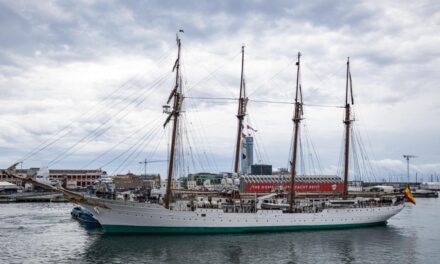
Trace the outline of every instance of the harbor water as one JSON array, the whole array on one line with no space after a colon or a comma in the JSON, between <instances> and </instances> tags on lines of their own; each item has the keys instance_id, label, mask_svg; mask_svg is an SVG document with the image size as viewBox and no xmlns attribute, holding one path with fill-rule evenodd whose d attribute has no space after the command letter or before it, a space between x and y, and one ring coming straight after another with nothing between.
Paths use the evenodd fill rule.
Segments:
<instances>
[{"instance_id":1,"label":"harbor water","mask_svg":"<svg viewBox=\"0 0 440 264\"><path fill-rule=\"evenodd\" d=\"M390 220L386 226L340 230L287 232L214 235L110 235L104 234L98 229L91 229L71 219L70 212L74 205L67 203L34 203L0 204L0 263L211 263L377 263L440 263L440 199L418 199L416 206L408 204L404 210Z\"/></svg>"}]
</instances>

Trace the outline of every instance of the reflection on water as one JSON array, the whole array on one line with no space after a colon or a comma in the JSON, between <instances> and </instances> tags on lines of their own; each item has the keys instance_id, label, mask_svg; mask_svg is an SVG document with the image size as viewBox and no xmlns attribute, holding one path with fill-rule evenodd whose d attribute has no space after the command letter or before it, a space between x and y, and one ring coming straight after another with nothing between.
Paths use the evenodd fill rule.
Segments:
<instances>
[{"instance_id":1,"label":"reflection on water","mask_svg":"<svg viewBox=\"0 0 440 264\"><path fill-rule=\"evenodd\" d=\"M389 222L387 226L344 230L312 231L270 233L215 235L107 235L96 229L90 229L70 219L71 204L16 204L0 205L0 263L39 263L43 262L72 263L280 263L437 263L440 258L440 254L437 248L440 243L440 229L436 223L440 213L438 199L426 200L419 199L417 207L408 207Z\"/></svg>"},{"instance_id":2,"label":"reflection on water","mask_svg":"<svg viewBox=\"0 0 440 264\"><path fill-rule=\"evenodd\" d=\"M125 235L100 235L87 247L83 256L82 261L119 262L124 260L133 262L141 260L147 262L180 263L304 263L330 262L341 263L370 263L387 262L397 260L401 261L404 256L410 257L412 247L416 247L415 240L403 236L400 229L390 226L347 230L303 232L215 235L155 236Z\"/></svg>"}]
</instances>

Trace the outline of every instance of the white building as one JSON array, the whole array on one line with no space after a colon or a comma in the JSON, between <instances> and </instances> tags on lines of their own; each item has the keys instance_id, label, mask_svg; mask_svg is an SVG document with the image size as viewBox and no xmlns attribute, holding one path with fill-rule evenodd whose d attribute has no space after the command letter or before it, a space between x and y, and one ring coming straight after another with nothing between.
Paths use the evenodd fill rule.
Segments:
<instances>
[{"instance_id":1,"label":"white building","mask_svg":"<svg viewBox=\"0 0 440 264\"><path fill-rule=\"evenodd\" d=\"M183 185L181 180L172 180L172 189L183 189ZM168 180L166 179L167 180L162 180L161 183L160 187L166 189L168 184Z\"/></svg>"},{"instance_id":2,"label":"white building","mask_svg":"<svg viewBox=\"0 0 440 264\"><path fill-rule=\"evenodd\" d=\"M188 180L187 183L187 188L190 190L195 190L197 186L197 182L196 181Z\"/></svg>"}]
</instances>

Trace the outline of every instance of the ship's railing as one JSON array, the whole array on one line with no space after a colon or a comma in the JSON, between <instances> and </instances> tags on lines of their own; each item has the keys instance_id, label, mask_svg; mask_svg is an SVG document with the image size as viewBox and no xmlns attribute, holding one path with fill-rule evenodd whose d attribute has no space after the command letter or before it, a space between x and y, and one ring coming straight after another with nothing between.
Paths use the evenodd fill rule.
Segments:
<instances>
[{"instance_id":1,"label":"ship's railing","mask_svg":"<svg viewBox=\"0 0 440 264\"><path fill-rule=\"evenodd\" d=\"M224 204L222 207L223 211L226 213L255 213L257 210L255 204L237 204L239 205L233 204Z\"/></svg>"},{"instance_id":2,"label":"ship's railing","mask_svg":"<svg viewBox=\"0 0 440 264\"><path fill-rule=\"evenodd\" d=\"M226 202L218 203L198 203L195 200L183 201L177 203L172 206L173 210L180 211L194 211L199 208L204 209L221 209L225 213L255 213L260 210L268 211L273 210L282 211L288 214L288 209L281 205L277 207L277 204L270 204L272 207L265 207L261 209L258 209L254 200L239 200L227 199ZM359 208L371 208L395 206L404 202L404 199L399 199L379 200L372 199L368 200L359 200L343 203L343 200L338 201L341 203L332 203L328 201L322 202L315 201L311 202L300 202L293 207L292 213L319 213L326 209L336 209L350 208L354 209Z\"/></svg>"}]
</instances>

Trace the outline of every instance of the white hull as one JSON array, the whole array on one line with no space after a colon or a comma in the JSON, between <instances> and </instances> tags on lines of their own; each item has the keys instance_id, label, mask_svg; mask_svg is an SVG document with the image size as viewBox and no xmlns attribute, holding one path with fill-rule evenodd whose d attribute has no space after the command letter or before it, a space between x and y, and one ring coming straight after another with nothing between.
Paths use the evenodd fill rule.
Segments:
<instances>
[{"instance_id":1,"label":"white hull","mask_svg":"<svg viewBox=\"0 0 440 264\"><path fill-rule=\"evenodd\" d=\"M336 208L326 209L317 213L284 213L280 210L259 210L255 213L226 213L220 209L203 209L199 208L194 211L175 211L167 209L160 205L125 201L96 199L97 202L105 204L109 208L93 207L86 204L83 205L93 213L95 218L100 222L106 232L136 232L159 233L183 233L236 232L289 230L356 227L383 224L390 218L402 210L404 206L403 204L392 206L360 208Z\"/></svg>"}]
</instances>

